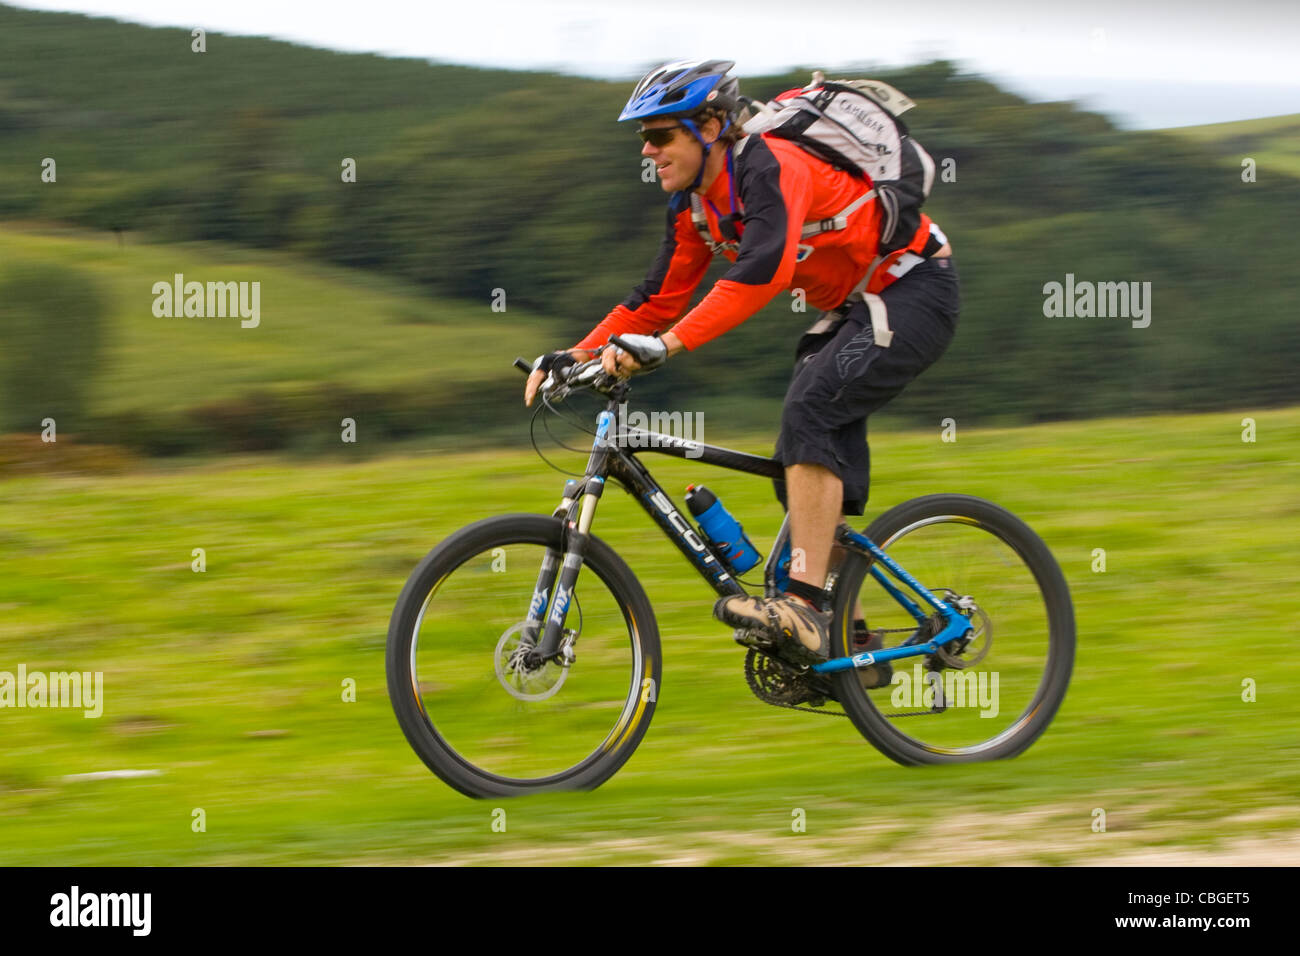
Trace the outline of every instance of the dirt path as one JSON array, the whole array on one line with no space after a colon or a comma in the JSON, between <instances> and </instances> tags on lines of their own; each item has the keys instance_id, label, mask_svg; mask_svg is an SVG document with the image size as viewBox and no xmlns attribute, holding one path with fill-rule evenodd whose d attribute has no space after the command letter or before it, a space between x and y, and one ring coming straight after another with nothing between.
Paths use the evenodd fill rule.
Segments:
<instances>
[{"instance_id":1,"label":"dirt path","mask_svg":"<svg viewBox=\"0 0 1300 956\"><path fill-rule=\"evenodd\" d=\"M600 865L604 864L686 866L744 862L774 865L892 865L915 866L958 865L1212 866L1300 866L1300 828L1296 828L1296 808L1282 807L1242 814L1210 825L1218 831L1232 824L1276 822L1277 830L1223 837L1212 844L1178 843L1179 836L1192 837L1188 824L1142 824L1112 817L1105 833L1094 832L1075 807L1036 809L1004 814L971 812L916 829L900 829L896 823L837 828L833 833L772 834L710 830L687 837L680 833L666 834L663 839L641 838L511 846L504 838L500 850L453 854L419 863L435 866L482 865Z\"/></svg>"}]
</instances>

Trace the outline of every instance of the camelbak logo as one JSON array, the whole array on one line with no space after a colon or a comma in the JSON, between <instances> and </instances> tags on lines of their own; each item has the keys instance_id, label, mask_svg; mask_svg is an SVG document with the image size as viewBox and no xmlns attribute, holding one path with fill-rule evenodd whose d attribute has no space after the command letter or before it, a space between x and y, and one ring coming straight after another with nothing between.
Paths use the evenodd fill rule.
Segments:
<instances>
[{"instance_id":1,"label":"camelbak logo","mask_svg":"<svg viewBox=\"0 0 1300 956\"><path fill-rule=\"evenodd\" d=\"M835 100L835 105L872 131L879 134L884 134L887 128L882 122L874 117L865 109L843 99Z\"/></svg>"}]
</instances>

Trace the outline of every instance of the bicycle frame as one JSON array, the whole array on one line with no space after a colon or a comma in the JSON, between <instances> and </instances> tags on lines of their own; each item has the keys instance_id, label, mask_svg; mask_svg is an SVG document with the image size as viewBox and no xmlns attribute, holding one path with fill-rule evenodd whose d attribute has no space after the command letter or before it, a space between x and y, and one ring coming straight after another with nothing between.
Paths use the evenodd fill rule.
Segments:
<instances>
[{"instance_id":1,"label":"bicycle frame","mask_svg":"<svg viewBox=\"0 0 1300 956\"><path fill-rule=\"evenodd\" d=\"M785 470L780 461L638 428L626 429L618 417L627 391L626 381L612 388L606 408L597 415L597 427L584 477L566 481L563 497L552 514L565 521L564 553L547 549L526 618L525 633L536 633L550 604L541 639L533 652L539 661L553 658L561 647L564 624L596 508L610 476L617 480L677 547L719 596L748 594L708 538L697 532L634 454L621 446L624 437L633 437L636 448L768 478L783 478ZM955 606L936 597L867 537L842 524L837 528L836 543L871 559L868 571L887 593L917 621L918 629L900 646L824 661L811 669L825 674L907 657L934 654L940 646L961 638L972 630L969 619ZM781 589L787 580L791 556L787 514L764 567L765 589L769 596ZM888 579L881 566L940 614L945 626L935 635L923 639L923 632L933 617ZM832 597L838 576L832 572L827 594ZM554 584L554 601L547 602Z\"/></svg>"}]
</instances>

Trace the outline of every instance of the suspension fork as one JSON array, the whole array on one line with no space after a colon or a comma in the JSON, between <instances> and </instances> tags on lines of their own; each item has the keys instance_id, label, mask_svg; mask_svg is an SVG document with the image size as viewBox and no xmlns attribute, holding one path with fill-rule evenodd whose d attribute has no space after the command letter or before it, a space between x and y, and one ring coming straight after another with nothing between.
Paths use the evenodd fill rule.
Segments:
<instances>
[{"instance_id":1,"label":"suspension fork","mask_svg":"<svg viewBox=\"0 0 1300 956\"><path fill-rule=\"evenodd\" d=\"M545 552L526 615L522 640L535 647L550 601L551 591L561 559L561 550L549 546ZM578 494L579 482L571 478L566 481L561 502L553 512L553 517L567 521L571 517L575 499Z\"/></svg>"},{"instance_id":2,"label":"suspension fork","mask_svg":"<svg viewBox=\"0 0 1300 956\"><path fill-rule=\"evenodd\" d=\"M615 411L608 409L598 414L596 434L585 477L582 481L566 481L564 498L554 513L565 522L562 552L547 548L528 612L526 633L536 633L537 626L543 626L541 640L528 655L529 664L535 666L553 658L558 654L567 616L597 505L605 488L605 472L609 449L606 438L615 420ZM555 584L549 614L546 613L547 597L553 580Z\"/></svg>"}]
</instances>

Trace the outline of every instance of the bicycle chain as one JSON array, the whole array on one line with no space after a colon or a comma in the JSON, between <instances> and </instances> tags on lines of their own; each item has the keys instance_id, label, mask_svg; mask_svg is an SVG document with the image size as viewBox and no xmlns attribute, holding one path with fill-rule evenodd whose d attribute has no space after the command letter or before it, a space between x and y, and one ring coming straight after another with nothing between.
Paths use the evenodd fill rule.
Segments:
<instances>
[{"instance_id":1,"label":"bicycle chain","mask_svg":"<svg viewBox=\"0 0 1300 956\"><path fill-rule=\"evenodd\" d=\"M894 714L882 714L887 719L892 719L915 716L928 716L937 713L941 713L941 710L931 709L932 710L906 712ZM886 629L882 628L877 630L881 633L898 633L912 631L916 630L913 628L900 628Z\"/></svg>"},{"instance_id":2,"label":"bicycle chain","mask_svg":"<svg viewBox=\"0 0 1300 956\"><path fill-rule=\"evenodd\" d=\"M848 715L841 711L827 710L797 705L781 703L763 698L759 698L773 706L816 714L826 716L832 716L847 717Z\"/></svg>"}]
</instances>

